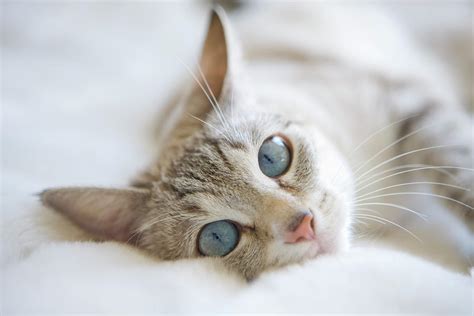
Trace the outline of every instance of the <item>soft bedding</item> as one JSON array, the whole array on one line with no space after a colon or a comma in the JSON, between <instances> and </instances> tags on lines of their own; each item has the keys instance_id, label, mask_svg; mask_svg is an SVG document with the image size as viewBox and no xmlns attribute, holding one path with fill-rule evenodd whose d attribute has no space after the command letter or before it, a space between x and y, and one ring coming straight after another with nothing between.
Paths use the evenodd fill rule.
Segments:
<instances>
[{"instance_id":1,"label":"soft bedding","mask_svg":"<svg viewBox=\"0 0 474 316\"><path fill-rule=\"evenodd\" d=\"M158 110L173 93L175 85L187 74L179 59L192 62L199 48L207 13L201 3L143 3L139 5L131 3L3 3L2 40L2 257L2 310L6 313L64 313L81 312L98 313L203 312L266 312L307 313L330 312L469 314L472 303L472 278L450 268L450 244L436 262L394 250L383 249L376 241L338 256L324 256L304 264L268 272L253 282L247 283L226 271L211 259L201 259L165 262L147 256L131 247L110 242L96 243L69 222L41 206L35 194L47 187L75 184L79 185L126 186L129 178L146 165L154 155L153 146ZM425 253L437 252L428 243L421 247Z\"/></svg>"},{"instance_id":2,"label":"soft bedding","mask_svg":"<svg viewBox=\"0 0 474 316\"><path fill-rule=\"evenodd\" d=\"M239 312L243 313L264 312L305 313L338 312L393 313L468 314L471 296L471 282L468 277L447 271L440 267L404 254L380 249L356 249L341 257L323 257L302 266L295 266L267 273L249 285L236 276L228 274L210 260L185 260L177 262L158 262L128 247L112 243L60 243L41 247L25 260L7 268L5 282L8 290L5 302L5 312L35 313L110 312L114 313L219 312Z\"/></svg>"}]
</instances>

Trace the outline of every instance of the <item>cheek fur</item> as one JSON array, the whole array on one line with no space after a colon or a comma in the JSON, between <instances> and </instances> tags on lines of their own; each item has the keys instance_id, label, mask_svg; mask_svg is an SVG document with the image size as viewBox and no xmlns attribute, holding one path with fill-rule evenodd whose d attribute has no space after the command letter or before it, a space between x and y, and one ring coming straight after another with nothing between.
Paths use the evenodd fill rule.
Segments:
<instances>
[{"instance_id":1,"label":"cheek fur","mask_svg":"<svg viewBox=\"0 0 474 316\"><path fill-rule=\"evenodd\" d=\"M254 236L246 236L240 245L231 253L223 259L225 265L231 270L236 271L249 280L254 278L266 268L266 263L265 265L268 250L266 244Z\"/></svg>"},{"instance_id":2,"label":"cheek fur","mask_svg":"<svg viewBox=\"0 0 474 316\"><path fill-rule=\"evenodd\" d=\"M316 235L321 247L321 252L333 253L346 249L349 242L350 233L351 205L344 194L337 192L331 192L329 190L322 194L322 198L318 204L319 206L315 212L317 220L316 229Z\"/></svg>"}]
</instances>

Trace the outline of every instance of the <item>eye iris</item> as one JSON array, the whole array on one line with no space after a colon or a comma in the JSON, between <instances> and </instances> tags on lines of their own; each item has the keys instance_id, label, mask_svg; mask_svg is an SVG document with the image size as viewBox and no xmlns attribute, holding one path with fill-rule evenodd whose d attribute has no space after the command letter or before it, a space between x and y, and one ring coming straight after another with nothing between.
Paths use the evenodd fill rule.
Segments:
<instances>
[{"instance_id":1,"label":"eye iris","mask_svg":"<svg viewBox=\"0 0 474 316\"><path fill-rule=\"evenodd\" d=\"M224 221L217 221L206 225L201 231L198 242L199 250L203 255L210 256L224 256L231 252L236 246L238 242L239 238L239 234L238 230L234 224L230 222L222 220Z\"/></svg>"},{"instance_id":2,"label":"eye iris","mask_svg":"<svg viewBox=\"0 0 474 316\"><path fill-rule=\"evenodd\" d=\"M271 177L275 177L280 175L284 173L288 168L291 160L290 151L283 138L277 136L273 136L265 141L262 145L259 150L258 156L259 166L261 170L266 176Z\"/></svg>"}]
</instances>

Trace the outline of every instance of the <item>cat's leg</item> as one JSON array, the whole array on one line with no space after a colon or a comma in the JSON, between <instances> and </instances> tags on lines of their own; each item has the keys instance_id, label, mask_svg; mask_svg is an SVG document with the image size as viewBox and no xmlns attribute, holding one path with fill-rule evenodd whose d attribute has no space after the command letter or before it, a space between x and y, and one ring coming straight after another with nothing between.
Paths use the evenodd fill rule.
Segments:
<instances>
[{"instance_id":1,"label":"cat's leg","mask_svg":"<svg viewBox=\"0 0 474 316\"><path fill-rule=\"evenodd\" d=\"M401 158L408 164L418 164L432 166L440 166L445 172L429 172L430 181L455 185L453 186L433 185L433 190L435 194L446 197L453 200L446 200L452 210L465 219L472 230L474 229L474 212L472 208L474 204L474 174L472 170L474 162L474 122L472 116L461 108L449 105L417 89L407 90L402 91L392 91L393 96L390 106L397 119L409 116L399 127L399 137L404 138L399 144ZM454 186L460 186L466 189L460 189ZM453 202L454 199L460 203Z\"/></svg>"}]
</instances>

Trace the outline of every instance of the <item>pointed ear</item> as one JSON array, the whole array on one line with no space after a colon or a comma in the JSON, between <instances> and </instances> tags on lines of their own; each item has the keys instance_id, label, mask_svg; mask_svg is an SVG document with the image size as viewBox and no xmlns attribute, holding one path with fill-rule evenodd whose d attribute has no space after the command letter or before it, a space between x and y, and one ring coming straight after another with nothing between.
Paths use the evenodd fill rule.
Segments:
<instances>
[{"instance_id":1,"label":"pointed ear","mask_svg":"<svg viewBox=\"0 0 474 316\"><path fill-rule=\"evenodd\" d=\"M104 239L108 239L126 242L133 236L133 233L137 226L138 219L145 214L147 208L146 204L150 197L150 193L148 190L128 189L74 188L61 188L46 190L40 194L41 200L44 205L53 209L67 217L80 227L98 237Z\"/></svg>"},{"instance_id":2,"label":"pointed ear","mask_svg":"<svg viewBox=\"0 0 474 316\"><path fill-rule=\"evenodd\" d=\"M233 93L238 55L239 51L231 32L227 18L222 8L216 6L211 13L210 20L202 50L198 69L191 69L185 65L190 74L194 78L193 84L185 94L174 103L170 104L167 112L166 123L164 119L160 132L161 145L160 156L161 161L167 161L174 158L180 147L180 142L199 131L206 125L203 121L207 121L211 113L217 114L215 103L218 100L221 117L229 109L231 90ZM158 179L157 175L147 173L132 184L141 187L150 186L151 180ZM182 94L182 88L178 93Z\"/></svg>"},{"instance_id":3,"label":"pointed ear","mask_svg":"<svg viewBox=\"0 0 474 316\"><path fill-rule=\"evenodd\" d=\"M209 94L212 98L211 94L219 101L228 71L229 55L227 33L227 18L222 8L217 7L212 10L211 17L207 33L201 54L200 67L203 76L207 81L209 87L203 82L204 88L208 88L211 90Z\"/></svg>"},{"instance_id":4,"label":"pointed ear","mask_svg":"<svg viewBox=\"0 0 474 316\"><path fill-rule=\"evenodd\" d=\"M212 103L219 102L222 109L224 102L221 102L225 96L223 95L229 90L231 73L233 68L233 53L236 49L230 35L230 27L224 10L219 7L215 7L212 12L208 28L202 50L198 69L192 74L196 82L192 90L185 103L187 104L186 112L205 121L207 115L212 111L213 107ZM197 123L186 117L183 123L192 125Z\"/></svg>"}]
</instances>

